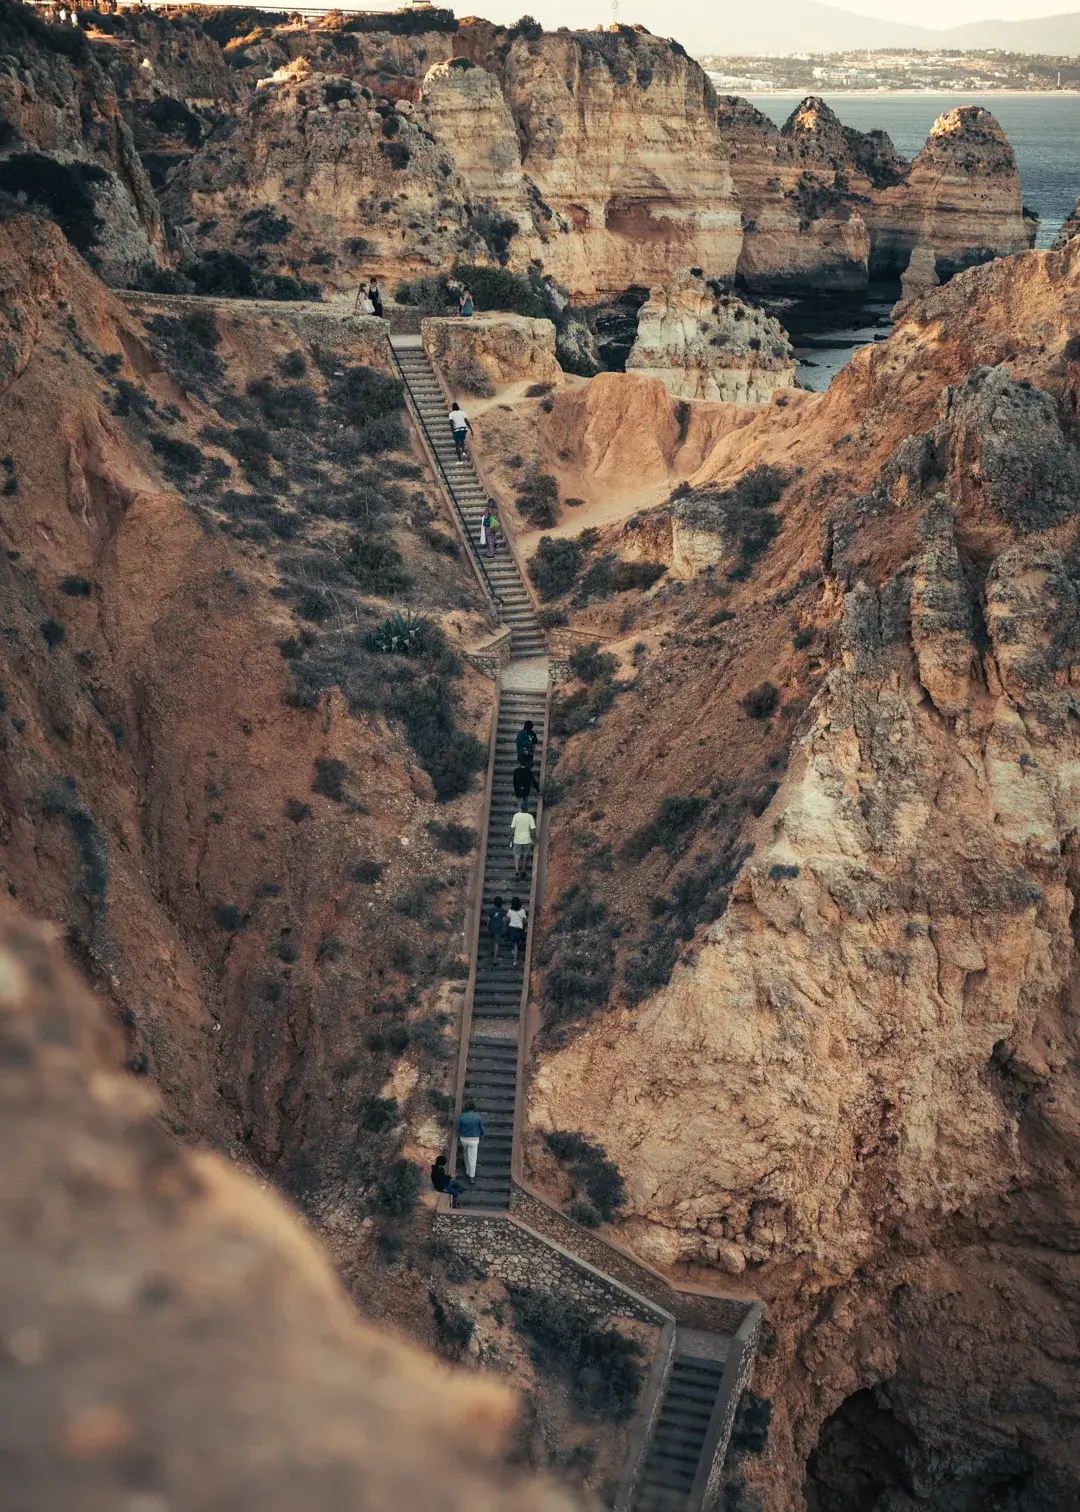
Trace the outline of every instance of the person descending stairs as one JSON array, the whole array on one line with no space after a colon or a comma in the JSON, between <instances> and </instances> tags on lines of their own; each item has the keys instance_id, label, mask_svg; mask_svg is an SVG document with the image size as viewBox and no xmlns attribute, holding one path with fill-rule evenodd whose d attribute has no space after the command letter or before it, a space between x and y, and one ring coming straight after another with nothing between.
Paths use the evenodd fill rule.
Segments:
<instances>
[{"instance_id":1,"label":"person descending stairs","mask_svg":"<svg viewBox=\"0 0 1080 1512\"><path fill-rule=\"evenodd\" d=\"M482 557L479 547L481 523L489 500L470 457L458 458L448 417L449 402L426 352L416 336L392 336L392 350L429 444L451 495L458 515L468 534L473 553L496 600L501 621L511 629L511 652L514 659L546 656L544 636L516 560L511 553L504 535L493 560Z\"/></svg>"},{"instance_id":2,"label":"person descending stairs","mask_svg":"<svg viewBox=\"0 0 1080 1512\"><path fill-rule=\"evenodd\" d=\"M507 905L515 895L528 902L534 860L529 856L524 874L515 880L509 821L517 807L512 774L517 763L516 736L526 720L532 720L539 741L533 767L538 775L545 734L545 691L505 689L501 694L497 719L491 801L483 877L481 926L463 1098L474 1101L485 1122L485 1134L480 1143L476 1182L468 1183L458 1205L505 1210L509 1206L511 1145L517 1089L517 1052L524 983L524 950L515 967L510 947L504 940L496 963L488 922L497 896ZM529 798L529 810L536 814L536 793Z\"/></svg>"}]
</instances>

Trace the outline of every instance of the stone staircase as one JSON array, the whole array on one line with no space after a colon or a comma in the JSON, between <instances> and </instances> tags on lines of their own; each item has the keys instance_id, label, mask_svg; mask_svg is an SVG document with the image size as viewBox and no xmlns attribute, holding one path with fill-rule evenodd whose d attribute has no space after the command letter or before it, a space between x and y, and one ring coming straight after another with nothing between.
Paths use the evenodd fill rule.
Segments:
<instances>
[{"instance_id":1,"label":"stone staircase","mask_svg":"<svg viewBox=\"0 0 1080 1512\"><path fill-rule=\"evenodd\" d=\"M676 1334L676 1352L658 1420L646 1454L644 1467L633 1503L633 1512L686 1512L690 1493L697 1475L713 1410L720 1388L725 1362L723 1357L699 1356L684 1351L694 1348L694 1342L680 1335Z\"/></svg>"},{"instance_id":2,"label":"stone staircase","mask_svg":"<svg viewBox=\"0 0 1080 1512\"><path fill-rule=\"evenodd\" d=\"M533 771L539 774L545 737L546 690L510 689L501 692L497 716L488 829L484 860L480 926L463 1096L474 1101L485 1122L486 1133L479 1147L477 1178L460 1198L460 1207L507 1211L510 1203L512 1138L517 1089L518 1044L524 985L524 949L514 967L511 946L503 942L498 963L492 961L493 943L486 924L496 895L507 904L515 894L529 903L533 864L531 856L525 874L515 882L509 830L510 818L516 807L511 778L516 762L515 738L525 719L532 719L538 739ZM537 813L536 792L529 799L530 812ZM459 1155L459 1176L464 1167Z\"/></svg>"},{"instance_id":3,"label":"stone staircase","mask_svg":"<svg viewBox=\"0 0 1080 1512\"><path fill-rule=\"evenodd\" d=\"M546 657L544 637L517 562L503 538L493 560L482 555L479 546L480 523L489 498L471 459L458 460L448 420L449 401L430 359L417 336L391 335L391 347L425 437L428 448L435 458L444 484L472 547L474 556L496 602L500 619L512 632L511 650L513 659Z\"/></svg>"}]
</instances>

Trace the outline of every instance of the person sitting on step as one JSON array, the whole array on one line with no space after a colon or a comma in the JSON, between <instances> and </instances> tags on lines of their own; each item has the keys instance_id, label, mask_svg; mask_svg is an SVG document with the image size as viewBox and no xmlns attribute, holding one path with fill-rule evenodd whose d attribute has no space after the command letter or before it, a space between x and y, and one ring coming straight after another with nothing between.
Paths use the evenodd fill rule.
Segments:
<instances>
[{"instance_id":1,"label":"person sitting on step","mask_svg":"<svg viewBox=\"0 0 1080 1512\"><path fill-rule=\"evenodd\" d=\"M458 1197L463 1193L465 1189L461 1182L450 1176L446 1155L440 1155L436 1159L430 1171L432 1185L438 1193L448 1195L454 1208L458 1207Z\"/></svg>"}]
</instances>

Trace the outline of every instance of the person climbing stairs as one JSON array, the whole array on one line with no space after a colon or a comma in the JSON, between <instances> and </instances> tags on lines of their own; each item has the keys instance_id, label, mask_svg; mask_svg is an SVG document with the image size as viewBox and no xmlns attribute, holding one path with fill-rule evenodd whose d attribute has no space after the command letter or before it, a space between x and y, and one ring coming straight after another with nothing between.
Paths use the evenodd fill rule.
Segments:
<instances>
[{"instance_id":1,"label":"person climbing stairs","mask_svg":"<svg viewBox=\"0 0 1080 1512\"><path fill-rule=\"evenodd\" d=\"M436 459L443 484L468 537L474 556L496 600L501 621L511 629L511 654L514 659L546 656L545 640L518 563L511 551L504 531L494 560L482 556L479 551L480 526L489 499L470 457L458 458L448 418L449 401L429 356L416 336L391 336L392 351L430 449Z\"/></svg>"},{"instance_id":2,"label":"person climbing stairs","mask_svg":"<svg viewBox=\"0 0 1080 1512\"><path fill-rule=\"evenodd\" d=\"M518 964L514 965L511 951L504 941L497 962L493 961L493 941L486 925L498 895L507 905L514 895L528 903L534 859L530 855L524 875L515 880L510 838L510 819L517 806L513 788L517 734L526 720L531 720L539 740L533 769L539 774L545 738L546 689L508 689L501 692L497 717L488 830L483 866L480 928L463 1099L474 1101L487 1130L480 1144L476 1183L467 1183L458 1206L506 1210L509 1205L511 1145L517 1090L517 1051L525 976L525 951L520 952ZM530 811L536 812L536 795L529 798Z\"/></svg>"}]
</instances>

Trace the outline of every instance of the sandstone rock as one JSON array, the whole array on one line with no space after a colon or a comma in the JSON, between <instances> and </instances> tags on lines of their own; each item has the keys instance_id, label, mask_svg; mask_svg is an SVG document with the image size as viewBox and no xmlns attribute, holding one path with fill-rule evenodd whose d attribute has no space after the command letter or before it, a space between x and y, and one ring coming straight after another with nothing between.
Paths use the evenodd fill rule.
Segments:
<instances>
[{"instance_id":1,"label":"sandstone rock","mask_svg":"<svg viewBox=\"0 0 1080 1512\"><path fill-rule=\"evenodd\" d=\"M497 71L523 146L522 168L543 203L537 207L544 267L581 302L621 291L632 284L658 284L677 267L700 265L716 278L733 274L742 235L723 143L716 124L712 90L701 68L671 43L628 28L610 32L547 33L538 41L514 39Z\"/></svg>"},{"instance_id":2,"label":"sandstone rock","mask_svg":"<svg viewBox=\"0 0 1080 1512\"><path fill-rule=\"evenodd\" d=\"M452 390L468 393L493 393L495 388L523 380L557 385L564 379L556 357L555 327L550 320L499 314L478 316L465 320L450 318L429 318L420 323L425 348L442 369Z\"/></svg>"},{"instance_id":3,"label":"sandstone rock","mask_svg":"<svg viewBox=\"0 0 1080 1512\"><path fill-rule=\"evenodd\" d=\"M739 274L751 288L840 289L859 287L866 283L870 245L867 228L859 207L864 205L872 185L866 171L855 162L844 127L825 103L811 96L804 100L780 130L757 109L737 96L720 97L719 126L731 155L731 171L741 207L744 235L738 263ZM874 154L865 151L861 156L872 161Z\"/></svg>"},{"instance_id":4,"label":"sandstone rock","mask_svg":"<svg viewBox=\"0 0 1080 1512\"><path fill-rule=\"evenodd\" d=\"M65 47L56 45L54 32L33 18L21 25L14 10L0 24L0 47L7 55L7 64L0 72L0 116L8 127L0 154L0 187L29 194L40 183L45 204L66 220L70 240L109 278L123 281L164 252L164 233L161 213L116 94L81 34L68 32ZM53 161L48 183L30 155L39 153Z\"/></svg>"},{"instance_id":5,"label":"sandstone rock","mask_svg":"<svg viewBox=\"0 0 1080 1512\"><path fill-rule=\"evenodd\" d=\"M936 272L941 278L994 257L1025 251L1034 244L1035 227L1024 218L1019 174L1013 152L995 118L979 106L961 106L939 116L922 151L914 159L903 183L875 192L868 216L873 247L871 262L876 272L902 271L920 240L934 247Z\"/></svg>"},{"instance_id":6,"label":"sandstone rock","mask_svg":"<svg viewBox=\"0 0 1080 1512\"><path fill-rule=\"evenodd\" d=\"M910 259L901 279L902 299L906 301L916 297L930 288L936 287L940 282L936 266L936 255L933 247L928 241L920 240L912 249Z\"/></svg>"},{"instance_id":7,"label":"sandstone rock","mask_svg":"<svg viewBox=\"0 0 1080 1512\"><path fill-rule=\"evenodd\" d=\"M627 371L660 379L675 398L752 405L768 403L775 390L793 386L796 365L779 322L734 297L711 289L699 273L684 270L673 282L652 293L639 314L637 338L627 362Z\"/></svg>"},{"instance_id":8,"label":"sandstone rock","mask_svg":"<svg viewBox=\"0 0 1080 1512\"><path fill-rule=\"evenodd\" d=\"M1079 197L1073 210L1063 223L1054 241L1054 249L1061 249L1080 232L1080 199Z\"/></svg>"}]
</instances>

